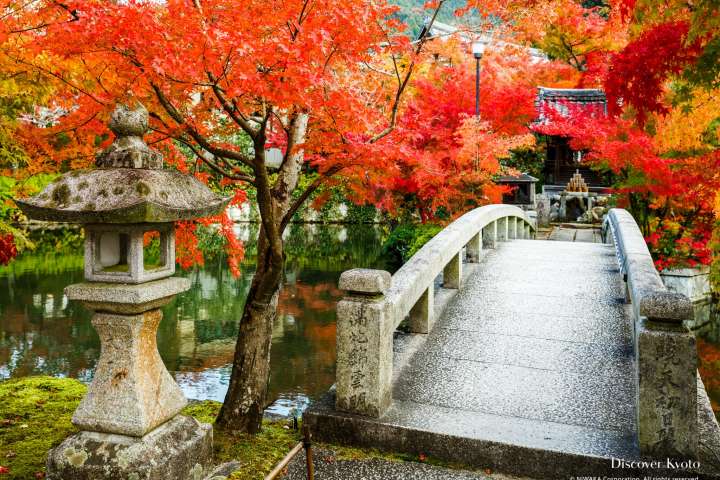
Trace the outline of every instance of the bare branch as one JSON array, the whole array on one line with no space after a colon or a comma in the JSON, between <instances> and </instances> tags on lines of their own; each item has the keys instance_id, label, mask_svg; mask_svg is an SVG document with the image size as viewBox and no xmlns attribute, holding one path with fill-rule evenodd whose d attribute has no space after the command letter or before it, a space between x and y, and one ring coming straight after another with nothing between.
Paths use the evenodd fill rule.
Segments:
<instances>
[{"instance_id":1,"label":"bare branch","mask_svg":"<svg viewBox=\"0 0 720 480\"><path fill-rule=\"evenodd\" d=\"M238 161L252 167L254 166L254 161L245 155L237 151L229 150L219 147L214 146L191 125L187 123L182 115L169 100L164 94L157 84L151 81L150 84L154 91L160 103L171 118L177 123L182 126L188 135L204 149L217 157L223 157Z\"/></svg>"},{"instance_id":2,"label":"bare branch","mask_svg":"<svg viewBox=\"0 0 720 480\"><path fill-rule=\"evenodd\" d=\"M73 9L62 3L58 2L52 2L57 6L69 14L71 18L65 21L58 23L69 23L77 21L80 19L77 10ZM10 30L9 33L17 34L18 33L23 33L36 30L39 30L55 24L55 22L44 22L40 24L35 26L34 26L16 30ZM20 9L24 9L34 1L22 6ZM20 10L15 11L10 13L15 13Z\"/></svg>"},{"instance_id":3,"label":"bare branch","mask_svg":"<svg viewBox=\"0 0 720 480\"><path fill-rule=\"evenodd\" d=\"M158 129L152 128L153 131L160 133L166 136L165 138L153 143L157 143L166 139L171 138L181 143L191 150L194 155L206 164L213 170L227 178L232 180L243 181L254 185L254 178L238 169L234 167L232 172L221 167L216 163L201 152L198 148L185 138L176 136Z\"/></svg>"},{"instance_id":4,"label":"bare branch","mask_svg":"<svg viewBox=\"0 0 720 480\"><path fill-rule=\"evenodd\" d=\"M334 166L327 171L316 178L301 194L290 206L282 219L279 231L283 232L295 214L305 202L320 186L332 176L344 169L344 166Z\"/></svg>"},{"instance_id":5,"label":"bare branch","mask_svg":"<svg viewBox=\"0 0 720 480\"><path fill-rule=\"evenodd\" d=\"M398 111L403 94L407 86L414 71L415 65L415 60L413 59L408 67L403 80L399 83L391 110L389 122L388 126L382 131L370 139L369 143L375 143L391 133L394 129L396 125ZM433 25L440 10L446 0L440 0L427 26L428 33ZM415 55L419 55L422 51L423 47L427 41L428 36L423 36L418 43L415 51ZM394 55L393 62L395 62Z\"/></svg>"},{"instance_id":6,"label":"bare branch","mask_svg":"<svg viewBox=\"0 0 720 480\"><path fill-rule=\"evenodd\" d=\"M380 69L373 66L366 62L362 62L364 66L368 68L368 69L380 74L392 77L393 73L383 70Z\"/></svg>"},{"instance_id":7,"label":"bare branch","mask_svg":"<svg viewBox=\"0 0 720 480\"><path fill-rule=\"evenodd\" d=\"M213 74L211 72L207 72L207 76L212 83L211 87L216 97L221 104L226 113L231 117L233 121L241 127L250 137L254 139L258 133L239 112L237 104L233 103L231 104L225 97Z\"/></svg>"}]
</instances>

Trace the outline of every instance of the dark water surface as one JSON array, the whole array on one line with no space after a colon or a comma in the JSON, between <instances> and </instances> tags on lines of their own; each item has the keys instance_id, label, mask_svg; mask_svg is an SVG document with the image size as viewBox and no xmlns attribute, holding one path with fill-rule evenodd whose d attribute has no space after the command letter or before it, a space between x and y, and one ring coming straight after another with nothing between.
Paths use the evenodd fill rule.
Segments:
<instances>
[{"instance_id":1,"label":"dark water surface","mask_svg":"<svg viewBox=\"0 0 720 480\"><path fill-rule=\"evenodd\" d=\"M372 225L292 225L286 237L288 259L277 320L273 329L270 390L271 412L288 415L295 408L302 408L313 398L325 392L335 380L335 303L341 294L336 285L342 270L356 267L385 268L380 255L383 233ZM42 374L73 377L89 383L99 355L99 339L90 322L91 313L78 304L68 301L63 292L64 286L83 281L82 252L78 249L64 254L26 254L6 267L0 267L0 379ZM247 241L248 254L240 278L233 278L223 260L210 261L204 266L177 274L192 279L192 287L163 309L164 315L158 333L158 346L165 364L189 398L223 400L228 384L238 325L254 267L252 242L256 235L255 226L238 223L235 234Z\"/></svg>"}]
</instances>

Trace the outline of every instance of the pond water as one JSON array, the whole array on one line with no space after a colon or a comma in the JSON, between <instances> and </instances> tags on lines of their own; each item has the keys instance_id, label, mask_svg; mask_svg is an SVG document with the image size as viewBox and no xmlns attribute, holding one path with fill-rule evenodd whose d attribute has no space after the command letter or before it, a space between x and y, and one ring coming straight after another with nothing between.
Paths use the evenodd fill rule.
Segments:
<instances>
[{"instance_id":1,"label":"pond water","mask_svg":"<svg viewBox=\"0 0 720 480\"><path fill-rule=\"evenodd\" d=\"M310 225L291 225L286 237L287 265L279 303L279 314L273 330L269 395L270 412L283 415L292 414L294 408L303 409L311 399L323 394L334 383L335 355L335 303L341 295L336 283L342 271L353 267L386 268L380 255L383 235L379 228L369 225ZM69 302L63 293L64 286L83 281L81 247L60 253L32 253L19 257L7 267L0 267L0 378L45 374L71 377L90 382L99 354L99 339L90 322L91 313L75 302ZM205 266L178 273L191 279L192 287L163 309L164 315L158 333L159 351L167 367L189 398L223 400L228 383L238 324L253 271L254 251L250 240L240 279L233 278L223 260L208 261ZM255 225L236 224L236 234L245 241L256 237Z\"/></svg>"},{"instance_id":2,"label":"pond water","mask_svg":"<svg viewBox=\"0 0 720 480\"><path fill-rule=\"evenodd\" d=\"M335 304L341 295L337 283L340 272L353 267L388 268L380 253L385 232L372 225L311 225L291 225L286 237L287 266L279 303L279 314L273 330L269 400L273 402L268 411L282 415L290 415L324 393L334 381L335 359ZM81 245L76 239L74 249L63 248L60 253L32 253L19 257L7 267L0 267L0 379L41 374L73 377L89 383L99 354L99 339L90 322L91 313L78 304L68 301L63 292L64 286L83 281ZM192 279L192 287L163 309L164 315L158 334L158 346L165 364L189 398L223 400L228 383L238 324L254 267L253 239L257 232L253 225L237 224L236 234L247 243L247 254L240 279L233 278L223 260L208 261L205 266L177 273ZM700 369L716 410L720 413L720 334L716 338L699 341Z\"/></svg>"}]
</instances>

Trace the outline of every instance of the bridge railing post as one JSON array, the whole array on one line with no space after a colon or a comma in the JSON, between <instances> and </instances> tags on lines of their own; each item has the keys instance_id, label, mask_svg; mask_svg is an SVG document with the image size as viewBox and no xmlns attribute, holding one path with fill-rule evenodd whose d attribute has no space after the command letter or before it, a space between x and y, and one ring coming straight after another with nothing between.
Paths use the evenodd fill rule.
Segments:
<instances>
[{"instance_id":1,"label":"bridge railing post","mask_svg":"<svg viewBox=\"0 0 720 480\"><path fill-rule=\"evenodd\" d=\"M434 284L430 284L429 286L412 308L409 314L409 326L412 333L428 334L431 330L434 322Z\"/></svg>"},{"instance_id":2,"label":"bridge railing post","mask_svg":"<svg viewBox=\"0 0 720 480\"><path fill-rule=\"evenodd\" d=\"M637 409L638 443L642 455L658 458L697 458L698 450L697 355L694 335L682 324L692 316L692 304L686 296L668 290L661 280L640 230L632 216L625 210L611 209L604 227L606 241L611 240L615 247L628 298L632 304L637 365Z\"/></svg>"},{"instance_id":3,"label":"bridge railing post","mask_svg":"<svg viewBox=\"0 0 720 480\"><path fill-rule=\"evenodd\" d=\"M503 242L508 241L508 217L504 217L497 220L497 230L496 241Z\"/></svg>"},{"instance_id":4,"label":"bridge railing post","mask_svg":"<svg viewBox=\"0 0 720 480\"><path fill-rule=\"evenodd\" d=\"M640 450L642 454L660 458L670 457L681 458L697 458L698 448L697 383L697 358L695 336L681 323L672 323L641 317L636 327L636 338L638 365L638 430Z\"/></svg>"},{"instance_id":5,"label":"bridge railing post","mask_svg":"<svg viewBox=\"0 0 720 480\"><path fill-rule=\"evenodd\" d=\"M498 224L497 221L493 221L482 229L483 245L484 246L491 249L494 249L496 245L497 239Z\"/></svg>"},{"instance_id":6,"label":"bridge railing post","mask_svg":"<svg viewBox=\"0 0 720 480\"><path fill-rule=\"evenodd\" d=\"M462 252L460 251L454 255L450 261L445 267L443 271L443 288L460 289L462 278Z\"/></svg>"},{"instance_id":7,"label":"bridge railing post","mask_svg":"<svg viewBox=\"0 0 720 480\"><path fill-rule=\"evenodd\" d=\"M469 263L475 263L479 262L483 246L483 231L481 228L480 232L473 236L470 241L466 246L466 255Z\"/></svg>"},{"instance_id":8,"label":"bridge railing post","mask_svg":"<svg viewBox=\"0 0 720 480\"><path fill-rule=\"evenodd\" d=\"M390 305L386 300L384 293L390 288L391 276L387 271L363 269L354 269L343 272L340 278L339 287L346 291L346 296L337 304L337 330L336 407L339 410L374 417L381 417L391 404L391 391L393 352L393 332L395 325Z\"/></svg>"}]
</instances>

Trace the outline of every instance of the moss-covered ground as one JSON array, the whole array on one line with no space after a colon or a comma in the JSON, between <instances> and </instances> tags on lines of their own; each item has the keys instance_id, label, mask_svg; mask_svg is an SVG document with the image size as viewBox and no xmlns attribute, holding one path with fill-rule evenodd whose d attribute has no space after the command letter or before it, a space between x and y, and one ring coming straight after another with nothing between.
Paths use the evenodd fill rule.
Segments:
<instances>
[{"instance_id":1,"label":"moss-covered ground","mask_svg":"<svg viewBox=\"0 0 720 480\"><path fill-rule=\"evenodd\" d=\"M86 392L86 386L76 380L50 377L27 377L0 382L0 479L26 479L44 478L46 456L48 451L77 430L71 423L72 414ZM242 463L241 468L233 474L232 479L262 479L292 448L299 440L299 433L293 430L286 421L265 422L261 433L255 436L249 435L230 437L216 430L214 434L215 457L218 462L237 460ZM207 401L189 405L183 412L205 422L212 423L220 407L220 403Z\"/></svg>"},{"instance_id":2,"label":"moss-covered ground","mask_svg":"<svg viewBox=\"0 0 720 480\"><path fill-rule=\"evenodd\" d=\"M59 443L67 436L77 431L70 421L72 414L86 391L86 386L75 380L46 377L27 377L27 378L8 380L0 383L0 466L2 466L0 478L23 479L43 478L45 458L48 450Z\"/></svg>"},{"instance_id":3,"label":"moss-covered ground","mask_svg":"<svg viewBox=\"0 0 720 480\"><path fill-rule=\"evenodd\" d=\"M256 435L229 436L223 432L216 429L214 433L214 441L215 459L219 463L236 460L243 464L233 474L230 478L234 480L248 480L263 479L287 454L300 440L300 433L292 429L288 421L265 421L261 432ZM190 415L203 422L212 423L218 414L221 404L213 401L206 401L189 405L183 413Z\"/></svg>"},{"instance_id":4,"label":"moss-covered ground","mask_svg":"<svg viewBox=\"0 0 720 480\"><path fill-rule=\"evenodd\" d=\"M0 383L0 479L26 479L44 478L46 456L48 451L77 430L71 423L72 414L87 391L86 386L74 379L46 377L42 376L7 380ZM292 428L289 421L265 421L261 433L254 435L230 436L216 429L214 433L215 458L218 463L234 460L241 462L240 468L230 476L232 480L249 480L262 479L300 440L300 433ZM378 458L394 461L418 461L453 468L463 467L438 461L430 457L387 453L372 450L322 444L317 444L319 448L333 451L338 460L359 460ZM183 412L207 423L213 422L221 406L220 402L204 401L189 405Z\"/></svg>"}]
</instances>

